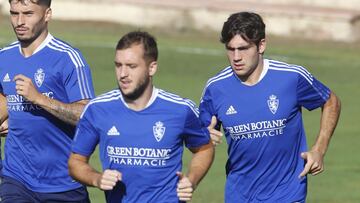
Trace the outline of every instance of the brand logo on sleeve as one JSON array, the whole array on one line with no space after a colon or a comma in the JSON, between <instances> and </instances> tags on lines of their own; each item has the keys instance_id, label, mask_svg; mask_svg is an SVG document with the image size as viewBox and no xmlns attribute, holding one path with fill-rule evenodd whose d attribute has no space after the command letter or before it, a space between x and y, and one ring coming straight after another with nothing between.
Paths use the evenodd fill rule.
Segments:
<instances>
[{"instance_id":1,"label":"brand logo on sleeve","mask_svg":"<svg viewBox=\"0 0 360 203\"><path fill-rule=\"evenodd\" d=\"M163 123L160 121L159 121L155 123L155 126L153 126L153 132L155 139L159 142L160 142L164 135L166 128L165 128Z\"/></svg>"},{"instance_id":2,"label":"brand logo on sleeve","mask_svg":"<svg viewBox=\"0 0 360 203\"><path fill-rule=\"evenodd\" d=\"M44 73L43 69L39 68L35 74L34 75L35 82L38 87L39 87L41 86L43 82L45 77L45 73Z\"/></svg>"},{"instance_id":3,"label":"brand logo on sleeve","mask_svg":"<svg viewBox=\"0 0 360 203\"><path fill-rule=\"evenodd\" d=\"M274 95L270 95L272 96L269 96L269 100L267 100L268 106L270 111L274 114L276 113L279 106L279 99L276 99L278 98Z\"/></svg>"}]
</instances>

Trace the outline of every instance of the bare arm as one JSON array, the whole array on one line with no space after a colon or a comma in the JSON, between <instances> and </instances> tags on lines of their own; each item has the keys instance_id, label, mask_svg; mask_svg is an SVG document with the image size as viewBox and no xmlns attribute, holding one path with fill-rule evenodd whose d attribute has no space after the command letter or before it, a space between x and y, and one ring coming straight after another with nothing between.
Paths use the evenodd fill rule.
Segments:
<instances>
[{"instance_id":1,"label":"bare arm","mask_svg":"<svg viewBox=\"0 0 360 203\"><path fill-rule=\"evenodd\" d=\"M41 94L40 95L39 99L35 102L33 103L41 107L64 122L74 125L76 125L85 106L89 101L90 100L82 100L72 103L67 104L54 99L52 99Z\"/></svg>"},{"instance_id":2,"label":"bare arm","mask_svg":"<svg viewBox=\"0 0 360 203\"><path fill-rule=\"evenodd\" d=\"M198 148L194 148L190 149L193 154L190 164L189 169L187 176L185 176L180 172L176 173L179 177L179 182L177 188L177 193L180 201L191 201L193 192L202 179L206 174L212 163L214 158L214 147L211 141L206 145L202 146Z\"/></svg>"},{"instance_id":3,"label":"bare arm","mask_svg":"<svg viewBox=\"0 0 360 203\"><path fill-rule=\"evenodd\" d=\"M112 190L118 181L121 181L122 176L121 173L115 170L106 170L102 173L101 173L97 171L89 165L89 157L83 156L79 154L72 153L68 161L69 173L74 179L86 185L96 187L102 190Z\"/></svg>"},{"instance_id":4,"label":"bare arm","mask_svg":"<svg viewBox=\"0 0 360 203\"><path fill-rule=\"evenodd\" d=\"M189 179L192 183L194 188L195 188L206 174L212 163L214 158L214 147L212 143L203 146L195 149L191 149L193 156L190 163L188 174Z\"/></svg>"},{"instance_id":5,"label":"bare arm","mask_svg":"<svg viewBox=\"0 0 360 203\"><path fill-rule=\"evenodd\" d=\"M6 97L1 93L0 94L0 124L1 124L8 118L7 105Z\"/></svg>"},{"instance_id":6,"label":"bare arm","mask_svg":"<svg viewBox=\"0 0 360 203\"><path fill-rule=\"evenodd\" d=\"M2 94L0 92L0 136L6 136L8 131L8 124L7 120L8 116L7 105L6 97Z\"/></svg>"},{"instance_id":7,"label":"bare arm","mask_svg":"<svg viewBox=\"0 0 360 203\"><path fill-rule=\"evenodd\" d=\"M67 104L54 99L48 97L42 94L37 90L33 84L31 79L25 76L20 74L20 75L15 76L14 80L16 81L16 89L17 93L25 98L32 103L41 107L64 122L74 125L76 125L79 119L84 107L88 102L90 100L82 100L72 103Z\"/></svg>"},{"instance_id":8,"label":"bare arm","mask_svg":"<svg viewBox=\"0 0 360 203\"><path fill-rule=\"evenodd\" d=\"M311 173L312 175L316 175L322 172L324 169L323 159L327 150L332 136L337 124L340 115L341 107L340 101L338 97L333 93L331 93L329 98L322 108L322 109L319 134L318 135L315 143L309 152L305 152L300 155L304 158L307 162L302 173L301 172L300 177L304 176L308 173Z\"/></svg>"}]
</instances>

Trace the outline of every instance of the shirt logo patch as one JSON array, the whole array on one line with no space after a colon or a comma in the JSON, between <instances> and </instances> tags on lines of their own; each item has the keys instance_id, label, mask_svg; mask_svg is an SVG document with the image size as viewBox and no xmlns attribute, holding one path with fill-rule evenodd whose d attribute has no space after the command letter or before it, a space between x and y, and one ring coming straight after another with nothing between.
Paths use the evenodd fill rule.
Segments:
<instances>
[{"instance_id":1,"label":"shirt logo patch","mask_svg":"<svg viewBox=\"0 0 360 203\"><path fill-rule=\"evenodd\" d=\"M274 114L276 113L279 106L279 99L276 99L278 98L274 95L270 95L272 96L269 96L269 100L267 100L268 106L270 111Z\"/></svg>"},{"instance_id":2,"label":"shirt logo patch","mask_svg":"<svg viewBox=\"0 0 360 203\"><path fill-rule=\"evenodd\" d=\"M164 135L166 128L165 129L164 124L160 121L159 121L155 123L155 126L153 126L153 132L154 136L158 143L159 142L160 142Z\"/></svg>"},{"instance_id":3,"label":"shirt logo patch","mask_svg":"<svg viewBox=\"0 0 360 203\"><path fill-rule=\"evenodd\" d=\"M226 112L226 115L230 115L238 113L237 112L233 106L231 104L230 106Z\"/></svg>"},{"instance_id":4,"label":"shirt logo patch","mask_svg":"<svg viewBox=\"0 0 360 203\"><path fill-rule=\"evenodd\" d=\"M44 74L43 69L39 68L35 74L34 75L35 82L38 87L39 87L41 86L43 82L45 77L45 72Z\"/></svg>"},{"instance_id":5,"label":"shirt logo patch","mask_svg":"<svg viewBox=\"0 0 360 203\"><path fill-rule=\"evenodd\" d=\"M7 72L3 79L3 82L10 82L11 81L8 73Z\"/></svg>"},{"instance_id":6,"label":"shirt logo patch","mask_svg":"<svg viewBox=\"0 0 360 203\"><path fill-rule=\"evenodd\" d=\"M120 134L115 126L113 126L108 130L107 135L112 136L116 136L120 135Z\"/></svg>"}]
</instances>

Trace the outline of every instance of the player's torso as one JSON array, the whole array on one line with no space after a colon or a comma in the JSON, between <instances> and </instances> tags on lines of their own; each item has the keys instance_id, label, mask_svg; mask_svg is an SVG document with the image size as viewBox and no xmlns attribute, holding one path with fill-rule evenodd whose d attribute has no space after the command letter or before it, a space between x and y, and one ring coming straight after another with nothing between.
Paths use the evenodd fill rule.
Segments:
<instances>
[{"instance_id":1,"label":"player's torso","mask_svg":"<svg viewBox=\"0 0 360 203\"><path fill-rule=\"evenodd\" d=\"M157 197L165 201L164 197L171 199L176 199L176 192L175 190L177 181L176 172L181 170L181 161L183 149L182 129L184 128L185 114L175 110L170 106L165 106L157 99L150 107L138 112L125 108L119 108L123 105L118 101L118 106L113 106L112 110L102 112L102 117L107 119L102 119L96 126L100 135L100 152L104 169L109 168L119 170L123 175L123 180L128 192L131 196L125 197L126 200L133 201L155 201ZM155 198L153 200L145 198Z\"/></svg>"},{"instance_id":2,"label":"player's torso","mask_svg":"<svg viewBox=\"0 0 360 203\"><path fill-rule=\"evenodd\" d=\"M245 153L247 150L251 151L257 149L262 143L271 144L278 147L277 144L290 142L294 139L285 136L284 132L289 120L298 112L296 93L296 80L282 80L278 74L269 71L267 76L258 83L252 86L241 84L239 80L234 76L224 81L223 85L231 88L217 88L219 96L215 99L215 109L226 133L228 143L232 148L241 145L241 151Z\"/></svg>"},{"instance_id":3,"label":"player's torso","mask_svg":"<svg viewBox=\"0 0 360 203\"><path fill-rule=\"evenodd\" d=\"M215 102L214 107L219 119L222 123L229 147L229 160L227 164L227 171L228 175L226 191L226 199L230 202L236 199L248 200L254 198L258 201L263 201L269 198L285 198L289 193L288 189L291 188L295 191L304 189L299 184L295 174L302 162L299 157L299 151L303 144L301 114L297 102L297 81L295 75L279 72L269 70L264 78L256 84L252 86L247 86L243 84L234 76L223 81L222 84L217 86L216 91L213 95L220 95L213 99ZM232 88L219 88L222 86Z\"/></svg>"},{"instance_id":4,"label":"player's torso","mask_svg":"<svg viewBox=\"0 0 360 203\"><path fill-rule=\"evenodd\" d=\"M18 47L16 47L0 55L0 81L3 93L6 97L9 116L9 133L5 144L7 149L6 152L6 175L17 178L34 190L46 192L51 191L59 191L79 187L79 184L74 182L69 176L67 170L67 160L70 150L71 136L74 132L74 127L64 123L40 107L30 102L16 92L14 77L21 74L31 79L34 86L38 92L48 97L64 102L68 101L66 93L62 83L63 81L62 69L63 65L62 54L57 54L46 47L41 50L30 57L26 58L21 55Z\"/></svg>"},{"instance_id":5,"label":"player's torso","mask_svg":"<svg viewBox=\"0 0 360 203\"><path fill-rule=\"evenodd\" d=\"M169 108L159 108L158 101L155 101L153 105L141 111L134 111L127 108L121 108L113 107L111 111L103 112L105 119L101 119L97 124L97 129L100 135L100 145L102 152L106 153L106 159L115 166L119 167L130 168L139 166L142 168L155 168L169 165L169 157L173 158L177 155L179 148L183 143L181 135L184 125L185 120L184 115L179 114ZM127 160L125 163L123 159L118 159L118 157L135 157L142 160L141 164L135 161ZM122 106L118 100L118 107Z\"/></svg>"},{"instance_id":6,"label":"player's torso","mask_svg":"<svg viewBox=\"0 0 360 203\"><path fill-rule=\"evenodd\" d=\"M28 101L22 96L16 93L14 77L21 74L31 79L36 89L42 94L48 97L63 101L67 101L67 97L62 84L63 79L61 70L62 64L61 59L61 55L57 54L52 54L53 52L46 48L45 48L31 56L26 58L21 55L18 50L9 50L12 52L6 61L3 56L0 71L0 76L2 88L7 100L9 115L12 118L16 118L27 119L36 118L36 115L43 113L40 107L33 104Z\"/></svg>"}]
</instances>

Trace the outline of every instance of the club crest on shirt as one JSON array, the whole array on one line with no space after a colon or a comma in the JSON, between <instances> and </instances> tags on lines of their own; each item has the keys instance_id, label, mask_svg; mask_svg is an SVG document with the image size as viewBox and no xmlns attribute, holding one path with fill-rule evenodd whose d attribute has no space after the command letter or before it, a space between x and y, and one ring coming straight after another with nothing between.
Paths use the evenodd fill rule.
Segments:
<instances>
[{"instance_id":1,"label":"club crest on shirt","mask_svg":"<svg viewBox=\"0 0 360 203\"><path fill-rule=\"evenodd\" d=\"M155 123L155 126L153 126L153 133L155 138L158 142L161 141L162 137L163 138L166 128L165 128L163 123L160 121L159 121Z\"/></svg>"},{"instance_id":2,"label":"club crest on shirt","mask_svg":"<svg viewBox=\"0 0 360 203\"><path fill-rule=\"evenodd\" d=\"M270 95L272 96L269 96L269 100L267 100L268 106L270 111L274 114L276 113L279 106L279 99L276 99L278 98L274 95Z\"/></svg>"},{"instance_id":3,"label":"club crest on shirt","mask_svg":"<svg viewBox=\"0 0 360 203\"><path fill-rule=\"evenodd\" d=\"M45 73L44 73L43 69L39 68L35 74L34 75L35 82L38 87L39 87L41 86L43 82L45 77Z\"/></svg>"}]
</instances>

